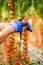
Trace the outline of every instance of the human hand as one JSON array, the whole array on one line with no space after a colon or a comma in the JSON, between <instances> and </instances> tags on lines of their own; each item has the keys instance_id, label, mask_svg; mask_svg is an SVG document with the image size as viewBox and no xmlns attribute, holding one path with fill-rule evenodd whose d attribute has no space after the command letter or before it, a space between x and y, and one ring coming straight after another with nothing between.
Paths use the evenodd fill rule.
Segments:
<instances>
[{"instance_id":1,"label":"human hand","mask_svg":"<svg viewBox=\"0 0 43 65\"><path fill-rule=\"evenodd\" d=\"M26 24L22 24L24 23L21 21L16 20L12 20L11 23L8 24L12 25L13 29L13 32L21 32L22 31L22 27L27 26L27 31L28 29L31 33L32 31L32 30L30 25L27 21Z\"/></svg>"}]
</instances>

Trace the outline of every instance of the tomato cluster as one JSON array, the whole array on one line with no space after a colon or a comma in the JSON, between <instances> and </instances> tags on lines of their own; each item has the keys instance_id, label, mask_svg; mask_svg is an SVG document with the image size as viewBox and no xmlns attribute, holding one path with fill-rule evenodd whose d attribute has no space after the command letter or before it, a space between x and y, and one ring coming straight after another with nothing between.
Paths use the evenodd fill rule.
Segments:
<instances>
[{"instance_id":1,"label":"tomato cluster","mask_svg":"<svg viewBox=\"0 0 43 65\"><path fill-rule=\"evenodd\" d=\"M14 19L14 15L12 3L12 0L9 0L8 2L8 6L10 10L10 19Z\"/></svg>"},{"instance_id":2,"label":"tomato cluster","mask_svg":"<svg viewBox=\"0 0 43 65\"><path fill-rule=\"evenodd\" d=\"M9 36L9 42L8 43L6 42L7 43L6 46L6 53L10 63L10 65L14 65L12 64L14 59L12 58L12 54L10 53L14 53L15 61L17 61L13 64L16 65L20 65L21 63L21 59L22 61L21 56L21 54L20 56L18 49L16 44L15 46L15 39L14 38L15 34L13 32L13 34ZM27 45L28 47L27 37L27 33L26 26L22 28L22 41L23 39L22 45L23 43L22 50L22 57L24 57L25 61L28 62L29 58L27 54L27 49L28 49ZM10 19L14 19L14 15L12 3L12 0L9 0L8 2L8 6L10 10ZM24 25L26 22L26 18L24 18L23 23ZM26 63L23 64L26 65ZM18 43L20 43L19 41Z\"/></svg>"},{"instance_id":3,"label":"tomato cluster","mask_svg":"<svg viewBox=\"0 0 43 65\"><path fill-rule=\"evenodd\" d=\"M22 55L24 58L27 63L29 59L29 58L27 54L28 46L27 37L27 33L26 26L22 28ZM22 23L25 24L26 20L25 22ZM25 63L24 65L26 65Z\"/></svg>"}]
</instances>

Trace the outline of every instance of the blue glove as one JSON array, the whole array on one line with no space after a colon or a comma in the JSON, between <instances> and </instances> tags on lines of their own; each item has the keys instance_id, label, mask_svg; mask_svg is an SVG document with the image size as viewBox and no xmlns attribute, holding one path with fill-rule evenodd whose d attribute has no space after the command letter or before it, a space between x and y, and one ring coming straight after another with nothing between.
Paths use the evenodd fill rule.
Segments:
<instances>
[{"instance_id":1,"label":"blue glove","mask_svg":"<svg viewBox=\"0 0 43 65\"><path fill-rule=\"evenodd\" d=\"M27 22L26 21L27 29L28 30L31 32L32 32L32 29L29 23Z\"/></svg>"},{"instance_id":2,"label":"blue glove","mask_svg":"<svg viewBox=\"0 0 43 65\"><path fill-rule=\"evenodd\" d=\"M27 21L26 24L22 24L22 27L27 26L27 31L28 29L31 33L32 31L32 30L30 25Z\"/></svg>"},{"instance_id":3,"label":"blue glove","mask_svg":"<svg viewBox=\"0 0 43 65\"><path fill-rule=\"evenodd\" d=\"M11 23L8 24L12 25L14 31L12 32L21 32L22 30L22 22L17 20L12 20Z\"/></svg>"},{"instance_id":4,"label":"blue glove","mask_svg":"<svg viewBox=\"0 0 43 65\"><path fill-rule=\"evenodd\" d=\"M32 32L31 28L29 23L27 21L25 25L23 25L22 21L14 20L13 21L12 20L10 24L9 22L10 26L11 24L14 30L13 32L21 32L22 31L22 27L26 25L27 26L27 30L31 31Z\"/></svg>"}]
</instances>

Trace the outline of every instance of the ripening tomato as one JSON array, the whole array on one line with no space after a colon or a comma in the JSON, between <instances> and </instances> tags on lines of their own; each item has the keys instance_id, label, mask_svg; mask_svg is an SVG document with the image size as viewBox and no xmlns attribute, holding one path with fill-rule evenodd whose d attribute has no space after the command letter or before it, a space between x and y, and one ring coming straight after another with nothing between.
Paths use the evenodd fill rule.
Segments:
<instances>
[{"instance_id":1,"label":"ripening tomato","mask_svg":"<svg viewBox=\"0 0 43 65\"><path fill-rule=\"evenodd\" d=\"M5 48L6 50L10 48L10 44L8 44Z\"/></svg>"},{"instance_id":2,"label":"ripening tomato","mask_svg":"<svg viewBox=\"0 0 43 65\"><path fill-rule=\"evenodd\" d=\"M25 30L25 27L22 27L22 30Z\"/></svg>"},{"instance_id":3,"label":"ripening tomato","mask_svg":"<svg viewBox=\"0 0 43 65\"><path fill-rule=\"evenodd\" d=\"M11 44L8 44L8 47L10 47L14 44L9 43Z\"/></svg>"},{"instance_id":4,"label":"ripening tomato","mask_svg":"<svg viewBox=\"0 0 43 65\"><path fill-rule=\"evenodd\" d=\"M20 60L18 59L20 58L16 57L16 61Z\"/></svg>"},{"instance_id":5,"label":"ripening tomato","mask_svg":"<svg viewBox=\"0 0 43 65\"><path fill-rule=\"evenodd\" d=\"M26 50L22 50L22 53L26 53Z\"/></svg>"},{"instance_id":6,"label":"ripening tomato","mask_svg":"<svg viewBox=\"0 0 43 65\"><path fill-rule=\"evenodd\" d=\"M6 48L6 51L10 51L10 49L8 48Z\"/></svg>"},{"instance_id":7,"label":"ripening tomato","mask_svg":"<svg viewBox=\"0 0 43 65\"><path fill-rule=\"evenodd\" d=\"M9 60L12 59L10 55Z\"/></svg>"},{"instance_id":8,"label":"ripening tomato","mask_svg":"<svg viewBox=\"0 0 43 65\"><path fill-rule=\"evenodd\" d=\"M9 0L8 3L11 4L12 4L12 1Z\"/></svg>"},{"instance_id":9,"label":"ripening tomato","mask_svg":"<svg viewBox=\"0 0 43 65\"><path fill-rule=\"evenodd\" d=\"M12 5L11 7L9 7L10 10L14 10L13 9Z\"/></svg>"},{"instance_id":10,"label":"ripening tomato","mask_svg":"<svg viewBox=\"0 0 43 65\"><path fill-rule=\"evenodd\" d=\"M8 36L11 38L13 38L13 35Z\"/></svg>"},{"instance_id":11,"label":"ripening tomato","mask_svg":"<svg viewBox=\"0 0 43 65\"><path fill-rule=\"evenodd\" d=\"M26 46L21 47L25 50L27 50L28 47Z\"/></svg>"},{"instance_id":12,"label":"ripening tomato","mask_svg":"<svg viewBox=\"0 0 43 65\"><path fill-rule=\"evenodd\" d=\"M24 65L27 65L25 62Z\"/></svg>"},{"instance_id":13,"label":"ripening tomato","mask_svg":"<svg viewBox=\"0 0 43 65\"><path fill-rule=\"evenodd\" d=\"M15 48L14 53L17 53L19 51L16 49Z\"/></svg>"},{"instance_id":14,"label":"ripening tomato","mask_svg":"<svg viewBox=\"0 0 43 65\"><path fill-rule=\"evenodd\" d=\"M11 9L10 11L10 15L13 15L14 13Z\"/></svg>"},{"instance_id":15,"label":"ripening tomato","mask_svg":"<svg viewBox=\"0 0 43 65\"><path fill-rule=\"evenodd\" d=\"M12 59L9 59L9 62L12 63Z\"/></svg>"},{"instance_id":16,"label":"ripening tomato","mask_svg":"<svg viewBox=\"0 0 43 65\"><path fill-rule=\"evenodd\" d=\"M25 41L21 43L24 45L28 45L27 44Z\"/></svg>"},{"instance_id":17,"label":"ripening tomato","mask_svg":"<svg viewBox=\"0 0 43 65\"><path fill-rule=\"evenodd\" d=\"M29 57L28 58L27 54L25 58L28 59Z\"/></svg>"},{"instance_id":18,"label":"ripening tomato","mask_svg":"<svg viewBox=\"0 0 43 65\"><path fill-rule=\"evenodd\" d=\"M22 53L22 56L26 57L26 53Z\"/></svg>"},{"instance_id":19,"label":"ripening tomato","mask_svg":"<svg viewBox=\"0 0 43 65\"><path fill-rule=\"evenodd\" d=\"M11 7L13 5L9 3L8 2L8 7Z\"/></svg>"},{"instance_id":20,"label":"ripening tomato","mask_svg":"<svg viewBox=\"0 0 43 65\"><path fill-rule=\"evenodd\" d=\"M17 49L17 46L14 46L14 50Z\"/></svg>"},{"instance_id":21,"label":"ripening tomato","mask_svg":"<svg viewBox=\"0 0 43 65\"><path fill-rule=\"evenodd\" d=\"M23 36L22 35L22 40L26 40L27 39Z\"/></svg>"},{"instance_id":22,"label":"ripening tomato","mask_svg":"<svg viewBox=\"0 0 43 65\"><path fill-rule=\"evenodd\" d=\"M25 35L25 32L22 32L22 35Z\"/></svg>"},{"instance_id":23,"label":"ripening tomato","mask_svg":"<svg viewBox=\"0 0 43 65\"><path fill-rule=\"evenodd\" d=\"M8 57L9 56L12 55L8 52L6 53Z\"/></svg>"},{"instance_id":24,"label":"ripening tomato","mask_svg":"<svg viewBox=\"0 0 43 65\"><path fill-rule=\"evenodd\" d=\"M26 59L27 63L29 60L30 59Z\"/></svg>"},{"instance_id":25,"label":"ripening tomato","mask_svg":"<svg viewBox=\"0 0 43 65\"><path fill-rule=\"evenodd\" d=\"M15 57L20 57L18 56L20 55L15 53Z\"/></svg>"},{"instance_id":26,"label":"ripening tomato","mask_svg":"<svg viewBox=\"0 0 43 65\"><path fill-rule=\"evenodd\" d=\"M24 19L23 24L26 24L26 21Z\"/></svg>"},{"instance_id":27,"label":"ripening tomato","mask_svg":"<svg viewBox=\"0 0 43 65\"><path fill-rule=\"evenodd\" d=\"M14 19L14 15L10 15L10 19Z\"/></svg>"},{"instance_id":28,"label":"ripening tomato","mask_svg":"<svg viewBox=\"0 0 43 65\"><path fill-rule=\"evenodd\" d=\"M20 65L20 61L16 61L17 65Z\"/></svg>"}]
</instances>

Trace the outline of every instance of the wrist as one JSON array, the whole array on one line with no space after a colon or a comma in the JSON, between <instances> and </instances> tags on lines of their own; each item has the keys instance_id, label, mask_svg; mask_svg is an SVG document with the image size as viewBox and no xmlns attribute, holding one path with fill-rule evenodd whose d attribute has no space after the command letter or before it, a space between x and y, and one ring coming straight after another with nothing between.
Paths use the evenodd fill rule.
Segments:
<instances>
[{"instance_id":1,"label":"wrist","mask_svg":"<svg viewBox=\"0 0 43 65\"><path fill-rule=\"evenodd\" d=\"M13 29L13 32L17 31L18 28L16 23L13 21L10 23L8 24L11 25Z\"/></svg>"}]
</instances>

